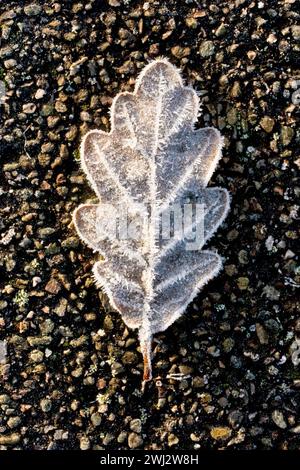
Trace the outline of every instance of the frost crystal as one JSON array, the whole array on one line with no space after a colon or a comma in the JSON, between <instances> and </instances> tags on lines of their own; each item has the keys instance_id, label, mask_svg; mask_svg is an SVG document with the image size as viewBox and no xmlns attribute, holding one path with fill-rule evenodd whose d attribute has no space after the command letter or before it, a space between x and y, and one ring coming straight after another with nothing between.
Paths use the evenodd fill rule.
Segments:
<instances>
[{"instance_id":1,"label":"frost crystal","mask_svg":"<svg viewBox=\"0 0 300 470\"><path fill-rule=\"evenodd\" d=\"M99 199L99 204L83 204L74 211L74 224L82 240L95 251L103 256L105 260L94 263L93 272L97 283L108 295L112 307L119 312L128 327L138 328L142 354L144 359L144 381L151 380L151 339L154 334L164 330L180 316L203 285L217 274L222 265L221 257L214 252L201 249L225 218L229 208L229 194L225 188L206 188L221 155L222 138L218 130L210 127L195 130L194 126L199 112L199 100L195 90L184 85L178 70L165 59L159 59L146 66L137 80L134 93L119 93L113 101L111 109L111 129L109 133L94 129L85 135L81 147L81 165Z\"/></svg>"}]
</instances>

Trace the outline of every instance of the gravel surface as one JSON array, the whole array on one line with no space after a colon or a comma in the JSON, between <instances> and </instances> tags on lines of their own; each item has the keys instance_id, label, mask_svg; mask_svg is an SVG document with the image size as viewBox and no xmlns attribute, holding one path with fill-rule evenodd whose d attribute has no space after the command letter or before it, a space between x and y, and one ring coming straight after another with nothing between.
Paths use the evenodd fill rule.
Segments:
<instances>
[{"instance_id":1,"label":"gravel surface","mask_svg":"<svg viewBox=\"0 0 300 470\"><path fill-rule=\"evenodd\" d=\"M0 4L0 151L1 157L0 232L0 449L213 449L300 448L300 343L299 292L300 270L296 254L299 193L299 131L297 127L300 97L299 51L300 27L296 1L195 1L189 0L140 2L135 0L41 1L7 1ZM182 70L183 76L202 95L203 109L198 126L215 125L225 137L224 156L210 184L228 188L233 196L231 213L210 243L224 258L224 271L202 291L184 316L165 332L154 337L154 380L143 395L140 391L142 361L135 332L127 330L118 314L111 311L104 295L96 289L90 272L95 255L80 242L71 223L72 210L81 202L94 197L78 164L78 149L81 136L94 127L109 130L109 106L114 95L121 90L133 90L136 75L150 59L164 55Z\"/></svg>"}]
</instances>

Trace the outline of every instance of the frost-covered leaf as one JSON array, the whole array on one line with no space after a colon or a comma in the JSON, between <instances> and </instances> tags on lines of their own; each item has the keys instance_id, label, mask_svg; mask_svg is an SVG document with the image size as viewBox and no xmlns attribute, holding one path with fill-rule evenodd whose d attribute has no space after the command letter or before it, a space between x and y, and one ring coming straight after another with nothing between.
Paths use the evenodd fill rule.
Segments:
<instances>
[{"instance_id":1,"label":"frost-covered leaf","mask_svg":"<svg viewBox=\"0 0 300 470\"><path fill-rule=\"evenodd\" d=\"M127 325L132 328L138 328L144 363L144 381L151 379L151 339L153 334L164 330L180 316L203 285L217 274L222 265L220 256L211 251L201 249L223 221L229 209L229 195L225 188L205 188L221 156L222 138L217 129L209 127L195 130L194 126L199 112L199 100L195 90L185 86L177 69L164 59L158 59L144 68L138 79L133 93L120 93L114 99L111 110L111 129L109 133L97 130L90 131L84 138L81 147L81 159L82 167L99 199L99 204L83 204L74 211L74 222L79 235L86 244L104 257L104 261L96 261L93 270L96 281L106 292L112 305L121 315Z\"/></svg>"}]
</instances>

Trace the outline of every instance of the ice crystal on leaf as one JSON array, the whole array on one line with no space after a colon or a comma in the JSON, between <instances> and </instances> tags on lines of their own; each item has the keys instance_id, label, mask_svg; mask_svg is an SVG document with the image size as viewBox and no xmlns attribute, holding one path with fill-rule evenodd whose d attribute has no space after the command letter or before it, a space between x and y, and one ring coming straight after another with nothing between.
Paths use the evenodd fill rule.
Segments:
<instances>
[{"instance_id":1,"label":"ice crystal on leaf","mask_svg":"<svg viewBox=\"0 0 300 470\"><path fill-rule=\"evenodd\" d=\"M138 329L141 348L144 360L144 382L151 379L151 340L153 335L166 329L180 316L204 284L214 277L223 265L218 253L201 249L225 218L229 207L229 196L226 189L217 187L210 188L206 187L221 156L222 138L218 130L210 127L194 130L199 110L199 100L196 92L190 87L185 86L178 70L165 59L159 59L148 64L137 79L134 93L122 92L114 98L111 109L111 131L107 133L99 130L92 130L85 135L81 147L81 165L99 200L99 204L82 204L74 211L74 223L80 237L91 248L102 255L105 260L94 263L93 272L97 283L108 295L112 307L119 312L128 327ZM175 230L174 214L170 225L170 237L163 236L159 223L173 209L173 214L182 212L188 201L195 206L195 201L203 208L200 219L194 216L185 223L184 233ZM202 230L201 241L194 250L189 247L189 240L201 224ZM126 223L120 221L126 213Z\"/></svg>"}]
</instances>

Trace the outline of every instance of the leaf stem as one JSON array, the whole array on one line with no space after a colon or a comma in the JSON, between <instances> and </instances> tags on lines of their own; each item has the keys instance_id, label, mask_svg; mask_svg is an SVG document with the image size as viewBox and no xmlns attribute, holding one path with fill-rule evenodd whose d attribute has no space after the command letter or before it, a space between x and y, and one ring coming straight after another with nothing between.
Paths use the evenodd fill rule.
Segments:
<instances>
[{"instance_id":1,"label":"leaf stem","mask_svg":"<svg viewBox=\"0 0 300 470\"><path fill-rule=\"evenodd\" d=\"M145 336L141 335L140 336L140 340L141 352L143 356L143 362L144 366L143 379L142 389L144 389L145 383L152 380L152 375L151 356L151 352L152 336L150 335Z\"/></svg>"}]
</instances>

